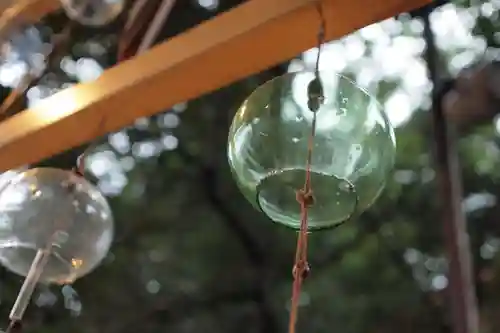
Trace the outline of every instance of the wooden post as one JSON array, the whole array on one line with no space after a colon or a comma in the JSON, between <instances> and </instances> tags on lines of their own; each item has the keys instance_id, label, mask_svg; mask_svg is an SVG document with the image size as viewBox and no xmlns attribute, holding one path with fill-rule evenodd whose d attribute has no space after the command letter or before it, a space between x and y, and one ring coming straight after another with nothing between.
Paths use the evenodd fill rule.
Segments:
<instances>
[{"instance_id":1,"label":"wooden post","mask_svg":"<svg viewBox=\"0 0 500 333\"><path fill-rule=\"evenodd\" d=\"M449 264L448 274L449 286L447 290L449 297L448 301L452 314L453 333L479 333L479 319L470 251L470 245L465 216L462 210L463 193L459 162L455 136L450 127L444 112L442 94L435 94L433 102L433 118L435 145L435 163L439 192L439 199L442 212L442 218L445 246ZM434 38L429 20L429 11L422 16L424 20L424 35L427 43L426 58L432 82L435 86L439 84L439 78L437 66L438 60L438 52L435 46Z\"/></svg>"}]
</instances>

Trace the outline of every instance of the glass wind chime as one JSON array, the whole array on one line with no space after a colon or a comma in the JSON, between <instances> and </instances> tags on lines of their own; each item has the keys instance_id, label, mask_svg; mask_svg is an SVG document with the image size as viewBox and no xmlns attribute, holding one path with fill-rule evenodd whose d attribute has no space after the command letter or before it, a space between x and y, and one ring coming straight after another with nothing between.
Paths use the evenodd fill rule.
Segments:
<instances>
[{"instance_id":1,"label":"glass wind chime","mask_svg":"<svg viewBox=\"0 0 500 333\"><path fill-rule=\"evenodd\" d=\"M83 158L79 158L77 170L65 170L53 168L35 168L19 172L0 186L0 264L12 272L26 277L10 314L10 324L6 332L12 332L19 328L23 316L37 283L54 284L68 284L87 274L97 267L106 255L112 242L114 229L112 212L105 198L96 187L86 180L83 175ZM15 62L22 62L30 68L30 75L41 70L32 71L36 63L24 56L43 55L48 52L33 52L24 48L34 46L28 39L33 37L33 30L19 25L15 18L16 9L15 5L6 15L12 18L13 24L2 27L0 54L0 63ZM117 17L124 8L125 0L61 0L62 6L70 19L83 25L92 26L105 25Z\"/></svg>"},{"instance_id":2,"label":"glass wind chime","mask_svg":"<svg viewBox=\"0 0 500 333\"><path fill-rule=\"evenodd\" d=\"M302 283L309 273L307 257L308 232L336 227L349 220L370 207L378 197L393 166L395 157L395 138L393 130L381 106L376 99L347 78L329 71L319 71L320 48L324 41L324 22L320 6L319 11L322 22L319 35L318 54L315 71L289 73L271 80L256 89L242 104L234 117L230 130L228 144L228 158L231 170L238 186L248 201L272 221L298 231L298 239L293 274L294 279L290 310L289 333L294 333L297 317L299 296Z\"/></svg>"}]
</instances>

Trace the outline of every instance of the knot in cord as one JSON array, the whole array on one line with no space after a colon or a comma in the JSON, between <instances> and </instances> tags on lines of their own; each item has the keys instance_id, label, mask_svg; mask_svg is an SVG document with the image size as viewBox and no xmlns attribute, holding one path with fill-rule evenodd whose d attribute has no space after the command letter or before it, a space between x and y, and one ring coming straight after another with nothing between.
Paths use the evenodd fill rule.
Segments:
<instances>
[{"instance_id":1,"label":"knot in cord","mask_svg":"<svg viewBox=\"0 0 500 333\"><path fill-rule=\"evenodd\" d=\"M299 279L304 280L309 276L310 272L310 266L308 262L304 260L299 260L294 266L292 272L294 279Z\"/></svg>"},{"instance_id":2,"label":"knot in cord","mask_svg":"<svg viewBox=\"0 0 500 333\"><path fill-rule=\"evenodd\" d=\"M315 199L313 193L314 192L310 189L307 190L303 188L296 191L296 199L298 203L307 208L311 207L314 203Z\"/></svg>"}]
</instances>

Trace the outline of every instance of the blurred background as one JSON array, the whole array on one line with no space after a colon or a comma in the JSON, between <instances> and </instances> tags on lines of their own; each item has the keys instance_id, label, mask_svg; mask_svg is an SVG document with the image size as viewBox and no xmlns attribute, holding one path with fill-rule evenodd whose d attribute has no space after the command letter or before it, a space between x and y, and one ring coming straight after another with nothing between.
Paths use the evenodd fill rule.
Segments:
<instances>
[{"instance_id":1,"label":"blurred background","mask_svg":"<svg viewBox=\"0 0 500 333\"><path fill-rule=\"evenodd\" d=\"M95 141L85 159L88 174L110 200L116 219L116 240L103 265L71 286L38 288L24 322L27 332L186 333L276 333L286 331L296 233L271 222L244 200L232 180L226 158L227 135L230 122L238 106L253 89L274 76L314 66L317 49L311 49L289 62L263 72L208 95L175 106L150 118L138 119L134 125ZM320 67L333 69L354 78L359 84L378 96L396 130L398 146L396 168L383 195L360 219L331 231L310 234L310 260L312 274L305 284L301 300L299 332L379 333L400 332L451 333L449 305L445 292L448 285L442 223L439 212L433 163L430 110L432 88L423 56L426 45L422 35L425 28L421 19L404 14L370 26L324 46ZM462 136L459 142L464 188L463 210L467 215L481 323L481 333L500 332L500 203L500 122L494 119ZM479 59L496 57L500 44L499 0L469 2L456 0L445 4L434 11L430 17L441 57L440 70L451 78ZM115 63L119 23L101 29L79 28L75 30L64 54L26 94L22 107L27 107L67 86L92 80ZM162 40L174 35L238 4L237 0L178 1L162 33ZM0 314L4 325L23 279L0 268ZM56 13L34 27L27 48L44 47L44 37L60 30L66 21L63 14ZM3 99L27 71L22 62L7 62L0 67L0 95ZM40 164L71 169L82 147L45 161ZM285 38L294 38L292 29Z\"/></svg>"}]
</instances>

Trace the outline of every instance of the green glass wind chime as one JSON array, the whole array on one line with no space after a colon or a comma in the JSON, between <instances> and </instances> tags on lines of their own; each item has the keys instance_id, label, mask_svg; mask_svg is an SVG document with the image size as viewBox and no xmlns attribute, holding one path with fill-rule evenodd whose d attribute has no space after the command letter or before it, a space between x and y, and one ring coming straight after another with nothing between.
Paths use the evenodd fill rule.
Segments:
<instances>
[{"instance_id":1,"label":"green glass wind chime","mask_svg":"<svg viewBox=\"0 0 500 333\"><path fill-rule=\"evenodd\" d=\"M290 312L289 333L294 333L301 285L309 270L307 259L307 238L308 232L336 227L369 208L380 194L393 167L395 158L395 135L382 107L376 99L349 79L332 71L319 71L319 62L324 36L325 24L320 5L318 5L321 22L315 71L289 73L271 80L256 89L241 105L234 118L230 130L228 144L228 160L235 179L241 191L251 204L266 215L271 221L299 231L293 275L294 279Z\"/></svg>"}]
</instances>

